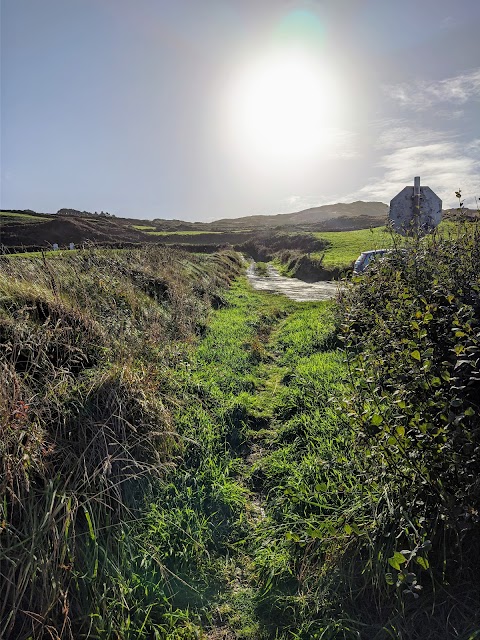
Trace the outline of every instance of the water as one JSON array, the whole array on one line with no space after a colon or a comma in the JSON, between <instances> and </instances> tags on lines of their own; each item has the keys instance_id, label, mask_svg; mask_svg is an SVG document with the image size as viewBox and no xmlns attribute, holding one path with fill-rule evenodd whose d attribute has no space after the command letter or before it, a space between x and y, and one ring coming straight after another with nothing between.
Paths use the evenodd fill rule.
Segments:
<instances>
[{"instance_id":1,"label":"water","mask_svg":"<svg viewBox=\"0 0 480 640\"><path fill-rule=\"evenodd\" d=\"M255 274L255 262L252 261L247 270L247 276L254 289L259 290L282 294L295 301L316 301L327 300L335 297L339 290L339 284L335 282L323 281L312 283L307 283L298 279L281 276L277 270L271 265L267 265L268 276L259 276Z\"/></svg>"}]
</instances>

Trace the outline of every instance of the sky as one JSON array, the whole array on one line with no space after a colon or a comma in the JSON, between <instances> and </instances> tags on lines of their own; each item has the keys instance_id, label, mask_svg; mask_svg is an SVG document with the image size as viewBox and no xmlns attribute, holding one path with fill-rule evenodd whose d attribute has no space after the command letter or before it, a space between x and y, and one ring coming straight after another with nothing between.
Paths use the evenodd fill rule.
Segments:
<instances>
[{"instance_id":1,"label":"sky","mask_svg":"<svg viewBox=\"0 0 480 640\"><path fill-rule=\"evenodd\" d=\"M456 206L455 191L461 188L466 204L473 207L480 191L480 0L21 0L1 1L1 180L0 207L52 212L64 207L90 211L107 211L123 217L209 221L221 218L296 211L318 205L359 200L388 202L417 175L443 199L444 207Z\"/></svg>"}]
</instances>

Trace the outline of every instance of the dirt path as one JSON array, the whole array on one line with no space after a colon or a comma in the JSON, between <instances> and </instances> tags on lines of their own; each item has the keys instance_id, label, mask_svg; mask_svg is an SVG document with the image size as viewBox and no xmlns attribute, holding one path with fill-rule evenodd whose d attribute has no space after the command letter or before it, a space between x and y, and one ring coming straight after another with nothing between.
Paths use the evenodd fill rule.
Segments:
<instances>
[{"instance_id":1,"label":"dirt path","mask_svg":"<svg viewBox=\"0 0 480 640\"><path fill-rule=\"evenodd\" d=\"M317 301L331 299L337 294L339 287L337 282L324 281L309 283L293 278L281 276L277 270L271 265L267 266L269 276L259 276L255 274L255 263L253 260L247 270L247 276L254 289L276 293L280 293L295 301Z\"/></svg>"}]
</instances>

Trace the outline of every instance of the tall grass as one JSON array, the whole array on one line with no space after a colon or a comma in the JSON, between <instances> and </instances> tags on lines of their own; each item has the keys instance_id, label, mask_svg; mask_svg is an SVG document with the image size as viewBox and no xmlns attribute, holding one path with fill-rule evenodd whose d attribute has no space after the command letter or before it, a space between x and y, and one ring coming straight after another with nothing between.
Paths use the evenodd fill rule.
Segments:
<instances>
[{"instance_id":1,"label":"tall grass","mask_svg":"<svg viewBox=\"0 0 480 640\"><path fill-rule=\"evenodd\" d=\"M244 640L370 638L474 640L479 630L478 533L478 341L480 238L470 231L401 242L387 258L345 287L338 303L298 303L250 289L241 278L226 288L241 267L232 252L202 256L161 250L121 252L82 252L62 258L2 258L0 282L1 365L5 380L0 393L2 484L0 550L2 634L8 638L240 638Z\"/></svg>"},{"instance_id":2,"label":"tall grass","mask_svg":"<svg viewBox=\"0 0 480 640\"><path fill-rule=\"evenodd\" d=\"M53 260L47 258L1 259L0 290L0 327L2 384L0 388L1 437L0 442L0 575L0 637L13 638L143 637L161 637L164 620L167 585L160 560L152 561L138 531L144 498L157 479L164 477L178 444L171 417L170 398L161 390L168 386L168 370L204 326L213 301L217 305L229 280L240 268L233 253L201 257L157 249L112 254L90 250Z\"/></svg>"}]
</instances>

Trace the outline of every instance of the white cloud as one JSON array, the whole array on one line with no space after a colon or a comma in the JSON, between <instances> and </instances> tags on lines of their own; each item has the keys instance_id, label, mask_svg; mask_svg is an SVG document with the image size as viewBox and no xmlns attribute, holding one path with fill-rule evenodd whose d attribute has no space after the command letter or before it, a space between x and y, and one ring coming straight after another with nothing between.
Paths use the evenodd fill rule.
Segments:
<instances>
[{"instance_id":1,"label":"white cloud","mask_svg":"<svg viewBox=\"0 0 480 640\"><path fill-rule=\"evenodd\" d=\"M391 99L401 105L418 111L422 111L430 108L434 105L443 102L462 105L472 98L476 99L480 98L480 68L440 81L417 81L395 85L388 85L383 88Z\"/></svg>"},{"instance_id":2,"label":"white cloud","mask_svg":"<svg viewBox=\"0 0 480 640\"><path fill-rule=\"evenodd\" d=\"M445 133L425 128L408 126L407 121L403 120L389 120L380 123L380 128L383 129L380 133L376 146L381 149L388 149L390 150L423 145L443 141L447 138Z\"/></svg>"},{"instance_id":3,"label":"white cloud","mask_svg":"<svg viewBox=\"0 0 480 640\"><path fill-rule=\"evenodd\" d=\"M468 151L480 154L480 139L474 139L467 145L467 149Z\"/></svg>"},{"instance_id":4,"label":"white cloud","mask_svg":"<svg viewBox=\"0 0 480 640\"><path fill-rule=\"evenodd\" d=\"M389 151L383 155L378 164L383 168L383 176L375 179L351 196L366 200L381 200L388 203L404 186L412 184L414 176L420 175L422 184L431 188L442 198L444 207L456 206L455 191L461 189L467 205L474 206L475 196L480 196L480 140L475 140L466 146L454 139L446 139L437 132L426 130L411 130L398 128L395 135L394 129L383 135L384 146L389 147Z\"/></svg>"}]
</instances>

